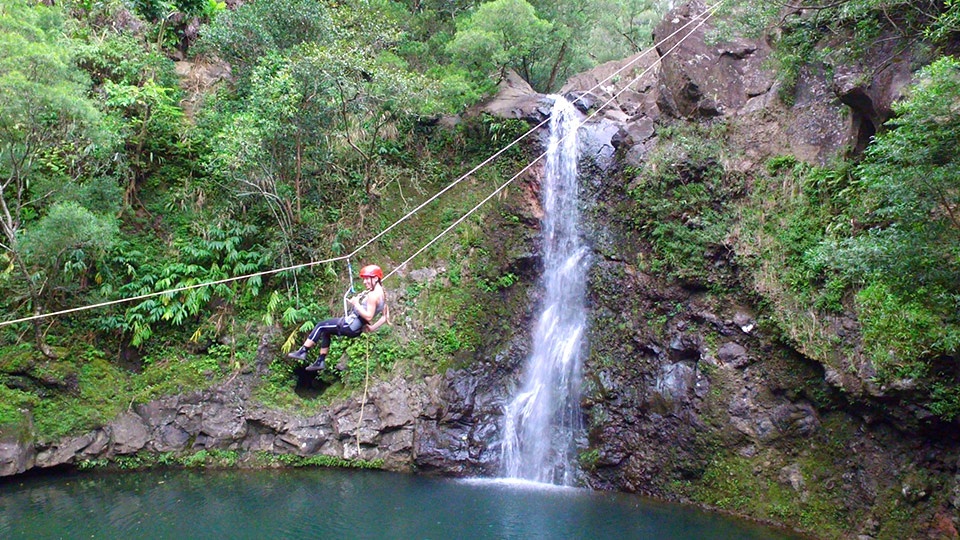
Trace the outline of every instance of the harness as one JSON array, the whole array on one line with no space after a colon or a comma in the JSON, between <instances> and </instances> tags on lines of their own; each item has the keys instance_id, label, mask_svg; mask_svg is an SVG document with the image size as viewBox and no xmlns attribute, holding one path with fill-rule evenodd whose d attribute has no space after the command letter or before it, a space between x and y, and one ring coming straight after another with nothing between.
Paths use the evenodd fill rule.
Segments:
<instances>
[{"instance_id":1,"label":"harness","mask_svg":"<svg viewBox=\"0 0 960 540\"><path fill-rule=\"evenodd\" d=\"M349 310L343 320L344 326L355 332L359 331L365 324L370 324L371 321L363 318L355 308ZM382 313L385 303L385 298L382 297L375 307L374 313L371 319ZM370 293L366 291L360 295L362 295L360 302L363 307L366 308L367 295Z\"/></svg>"}]
</instances>

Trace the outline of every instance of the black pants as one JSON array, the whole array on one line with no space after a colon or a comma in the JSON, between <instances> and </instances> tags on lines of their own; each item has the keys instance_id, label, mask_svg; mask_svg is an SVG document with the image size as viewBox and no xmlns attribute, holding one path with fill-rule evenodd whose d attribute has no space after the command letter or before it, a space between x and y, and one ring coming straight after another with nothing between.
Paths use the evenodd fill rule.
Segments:
<instances>
[{"instance_id":1,"label":"black pants","mask_svg":"<svg viewBox=\"0 0 960 540\"><path fill-rule=\"evenodd\" d=\"M330 345L332 335L354 338L362 334L362 326L356 330L352 330L344 317L338 317L329 319L319 322L309 334L308 339L320 344L321 349L327 349Z\"/></svg>"}]
</instances>

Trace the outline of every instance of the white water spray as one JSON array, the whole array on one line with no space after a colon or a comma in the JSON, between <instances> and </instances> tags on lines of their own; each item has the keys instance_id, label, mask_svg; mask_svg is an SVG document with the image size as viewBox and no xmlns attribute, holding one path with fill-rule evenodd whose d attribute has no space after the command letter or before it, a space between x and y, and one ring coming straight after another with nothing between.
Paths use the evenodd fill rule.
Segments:
<instances>
[{"instance_id":1,"label":"white water spray","mask_svg":"<svg viewBox=\"0 0 960 540\"><path fill-rule=\"evenodd\" d=\"M522 385L511 402L506 406L502 458L505 477L572 486L575 476L576 438L582 431L580 403L581 361L586 323L585 305L586 275L589 262L588 250L581 242L579 226L577 162L577 128L580 122L576 109L562 97L556 96L550 122L550 137L541 189L544 214L542 222L543 268L541 282L545 292L542 309L533 334L533 348L524 370Z\"/></svg>"}]
</instances>

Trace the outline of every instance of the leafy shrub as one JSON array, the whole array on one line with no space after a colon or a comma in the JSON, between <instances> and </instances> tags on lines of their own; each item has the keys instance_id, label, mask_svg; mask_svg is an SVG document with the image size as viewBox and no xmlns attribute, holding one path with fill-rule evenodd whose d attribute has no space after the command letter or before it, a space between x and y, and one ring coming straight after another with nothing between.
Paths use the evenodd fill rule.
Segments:
<instances>
[{"instance_id":1,"label":"leafy shrub","mask_svg":"<svg viewBox=\"0 0 960 540\"><path fill-rule=\"evenodd\" d=\"M858 292L857 299L865 349L875 363L879 377L883 380L894 378L915 378L927 376L929 369L928 360L938 354L951 354L958 341L958 332L956 328L947 324L938 314L927 307L919 300L899 295L882 282L875 282Z\"/></svg>"},{"instance_id":2,"label":"leafy shrub","mask_svg":"<svg viewBox=\"0 0 960 540\"><path fill-rule=\"evenodd\" d=\"M538 17L534 8L525 0L496 0L482 4L472 13L458 24L457 32L452 41L447 44L447 51L456 62L468 67L471 73L483 77L493 77L498 80L507 67L515 70L529 82L535 84L531 67L537 60L536 56L544 45L553 24Z\"/></svg>"},{"instance_id":3,"label":"leafy shrub","mask_svg":"<svg viewBox=\"0 0 960 540\"><path fill-rule=\"evenodd\" d=\"M888 123L890 129L877 135L874 142L866 151L866 158L857 171L865 205L857 219L862 220L864 232L842 242L834 263L854 278L867 279L882 274L893 285L908 292L922 282L931 293L938 289L945 294L937 299L951 304L960 294L960 218L955 209L960 207L960 192L956 188L956 180L960 175L960 157L955 150L960 144L960 117L955 111L960 95L960 61L946 56L921 71L918 83L907 99L893 105L898 116Z\"/></svg>"},{"instance_id":4,"label":"leafy shrub","mask_svg":"<svg viewBox=\"0 0 960 540\"><path fill-rule=\"evenodd\" d=\"M647 166L640 170L630 185L630 193L635 203L633 224L653 246L656 256L651 269L668 272L678 279L700 282L705 285L722 279L711 269L710 259L722 258L727 251L725 240L732 215L730 205L740 192L739 180L733 175L726 175L721 162L723 125L707 126L677 125L664 128L659 133L660 143L649 157Z\"/></svg>"},{"instance_id":5,"label":"leafy shrub","mask_svg":"<svg viewBox=\"0 0 960 540\"><path fill-rule=\"evenodd\" d=\"M259 0L255 2L246 3L234 10L221 13L203 33L200 49L208 48L230 63L235 75L243 82L262 57L272 52L280 52L306 42L333 41L339 33L327 8L323 3L310 0Z\"/></svg>"},{"instance_id":6,"label":"leafy shrub","mask_svg":"<svg viewBox=\"0 0 960 540\"><path fill-rule=\"evenodd\" d=\"M863 330L864 347L875 361L881 378L927 376L930 361L938 356L955 357L960 346L960 224L953 210L960 205L960 193L956 188L956 178L960 177L960 158L955 150L960 143L960 117L954 112L960 96L960 61L946 56L923 69L906 99L893 105L897 115L866 150L864 161L854 170L854 181L837 195L851 199L850 208L836 220L835 237L824 241L813 257L839 272L848 282L864 284L857 298Z\"/></svg>"},{"instance_id":7,"label":"leafy shrub","mask_svg":"<svg viewBox=\"0 0 960 540\"><path fill-rule=\"evenodd\" d=\"M119 288L118 293L127 296L145 295L207 283L258 272L270 264L271 259L262 246L255 244L251 238L258 230L255 226L229 222L206 231L202 236L178 243L180 259L157 263L144 261L135 251L127 251L114 262L125 266L125 273L134 279ZM122 318L116 315L101 317L100 324L105 328L114 328L129 333L132 345L140 346L154 334L154 326L159 323L179 327L191 322L198 322L199 316L212 305L220 305L213 300L224 300L234 306L241 306L259 297L263 278L256 276L245 280L201 287L147 298L127 309ZM191 339L198 341L204 330L203 326L197 326ZM208 333L215 336L224 329L215 325Z\"/></svg>"},{"instance_id":8,"label":"leafy shrub","mask_svg":"<svg viewBox=\"0 0 960 540\"><path fill-rule=\"evenodd\" d=\"M960 386L949 384L941 381L937 381L932 385L930 398L931 398L930 410L944 420L950 422L960 416Z\"/></svg>"},{"instance_id":9,"label":"leafy shrub","mask_svg":"<svg viewBox=\"0 0 960 540\"><path fill-rule=\"evenodd\" d=\"M72 281L76 284L78 276L83 277L87 270L96 263L111 246L118 233L118 226L113 216L98 216L73 201L53 205L45 216L25 233L22 244L27 260L37 267L42 269L50 280L59 287L68 287Z\"/></svg>"}]
</instances>

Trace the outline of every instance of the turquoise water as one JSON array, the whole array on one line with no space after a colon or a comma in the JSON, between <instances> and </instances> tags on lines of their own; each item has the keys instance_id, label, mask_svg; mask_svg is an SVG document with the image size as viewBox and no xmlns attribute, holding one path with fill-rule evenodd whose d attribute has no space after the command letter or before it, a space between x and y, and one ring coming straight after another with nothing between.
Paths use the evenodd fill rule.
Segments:
<instances>
[{"instance_id":1,"label":"turquoise water","mask_svg":"<svg viewBox=\"0 0 960 540\"><path fill-rule=\"evenodd\" d=\"M87 538L254 539L275 538L406 539L691 539L769 540L793 538L784 533L679 506L655 504L639 497L526 483L486 480L453 480L381 472L326 469L295 469L291 470L202 472L182 470L119 474L86 474L6 480L0 483L0 539Z\"/></svg>"}]
</instances>

